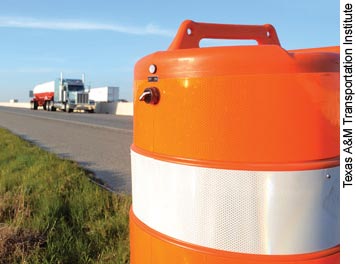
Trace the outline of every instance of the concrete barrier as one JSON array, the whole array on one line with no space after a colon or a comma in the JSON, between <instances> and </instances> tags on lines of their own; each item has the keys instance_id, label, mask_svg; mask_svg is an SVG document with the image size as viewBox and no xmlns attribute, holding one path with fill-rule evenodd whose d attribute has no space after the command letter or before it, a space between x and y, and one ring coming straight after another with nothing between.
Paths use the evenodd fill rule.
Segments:
<instances>
[{"instance_id":1,"label":"concrete barrier","mask_svg":"<svg viewBox=\"0 0 356 264\"><path fill-rule=\"evenodd\" d=\"M95 112L100 113L105 113L117 115L124 115L133 116L133 103L131 102L115 102L107 103L101 102L103 103L97 103L96 105Z\"/></svg>"},{"instance_id":2,"label":"concrete barrier","mask_svg":"<svg viewBox=\"0 0 356 264\"><path fill-rule=\"evenodd\" d=\"M97 103L96 105L95 112L98 113L105 113L117 115L122 115L133 116L133 103L131 102L118 102L106 103L102 102L104 103ZM10 107L25 108L30 108L30 103L10 102L0 102L0 106Z\"/></svg>"},{"instance_id":3,"label":"concrete barrier","mask_svg":"<svg viewBox=\"0 0 356 264\"><path fill-rule=\"evenodd\" d=\"M25 103L21 102L2 102L1 101L0 106L10 107L23 108L28 108L29 110L30 106L30 103L28 102Z\"/></svg>"}]
</instances>

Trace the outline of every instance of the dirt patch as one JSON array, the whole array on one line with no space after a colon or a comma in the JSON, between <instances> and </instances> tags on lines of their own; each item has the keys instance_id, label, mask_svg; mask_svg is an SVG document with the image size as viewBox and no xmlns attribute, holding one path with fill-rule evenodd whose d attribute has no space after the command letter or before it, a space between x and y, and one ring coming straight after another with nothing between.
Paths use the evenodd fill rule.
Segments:
<instances>
[{"instance_id":1,"label":"dirt patch","mask_svg":"<svg viewBox=\"0 0 356 264\"><path fill-rule=\"evenodd\" d=\"M0 264L11 263L15 261L19 261L30 254L32 250L45 245L45 238L43 235L25 230L13 228L8 226L4 224L0 224Z\"/></svg>"}]
</instances>

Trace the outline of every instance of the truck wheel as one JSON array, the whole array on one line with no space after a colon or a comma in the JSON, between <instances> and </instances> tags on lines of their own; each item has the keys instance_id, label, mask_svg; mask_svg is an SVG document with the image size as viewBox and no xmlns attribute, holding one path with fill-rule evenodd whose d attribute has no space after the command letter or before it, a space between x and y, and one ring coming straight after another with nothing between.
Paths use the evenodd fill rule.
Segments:
<instances>
[{"instance_id":1,"label":"truck wheel","mask_svg":"<svg viewBox=\"0 0 356 264\"><path fill-rule=\"evenodd\" d=\"M38 106L38 105L36 101L32 102L34 101L30 102L30 109L33 110L37 110Z\"/></svg>"},{"instance_id":2,"label":"truck wheel","mask_svg":"<svg viewBox=\"0 0 356 264\"><path fill-rule=\"evenodd\" d=\"M52 101L49 102L49 107L50 111L55 111L54 104L54 102Z\"/></svg>"},{"instance_id":3,"label":"truck wheel","mask_svg":"<svg viewBox=\"0 0 356 264\"><path fill-rule=\"evenodd\" d=\"M47 109L47 111L53 111L53 101L47 101L46 107Z\"/></svg>"},{"instance_id":4,"label":"truck wheel","mask_svg":"<svg viewBox=\"0 0 356 264\"><path fill-rule=\"evenodd\" d=\"M66 104L65 109L66 112L69 113L73 112L73 109L70 109L70 108L69 104Z\"/></svg>"}]
</instances>

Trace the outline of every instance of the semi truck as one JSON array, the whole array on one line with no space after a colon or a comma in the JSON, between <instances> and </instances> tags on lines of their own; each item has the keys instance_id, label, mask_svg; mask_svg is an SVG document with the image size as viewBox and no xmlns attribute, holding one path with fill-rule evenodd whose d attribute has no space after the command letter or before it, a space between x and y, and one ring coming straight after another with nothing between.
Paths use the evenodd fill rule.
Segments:
<instances>
[{"instance_id":1,"label":"semi truck","mask_svg":"<svg viewBox=\"0 0 356 264\"><path fill-rule=\"evenodd\" d=\"M65 111L69 113L75 110L83 110L87 112L94 112L95 106L94 101L89 101L89 93L85 91L84 82L84 74L82 79L63 79L62 73L60 79L36 85L32 91L30 91L30 97L32 97L30 102L32 110L37 110L40 106L45 110L50 111L56 111L57 109Z\"/></svg>"}]
</instances>

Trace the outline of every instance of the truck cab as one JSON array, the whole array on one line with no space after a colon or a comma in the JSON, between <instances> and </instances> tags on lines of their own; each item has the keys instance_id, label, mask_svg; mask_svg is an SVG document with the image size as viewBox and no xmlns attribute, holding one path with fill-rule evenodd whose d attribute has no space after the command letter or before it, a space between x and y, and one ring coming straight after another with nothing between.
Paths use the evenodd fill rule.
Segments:
<instances>
[{"instance_id":1,"label":"truck cab","mask_svg":"<svg viewBox=\"0 0 356 264\"><path fill-rule=\"evenodd\" d=\"M89 101L89 93L84 91L85 89L83 81L78 79L60 79L60 84L56 87L54 95L54 99L55 105L59 103L63 106L65 111L70 112L74 110L83 110L91 112L95 111L94 110L94 103Z\"/></svg>"}]
</instances>

